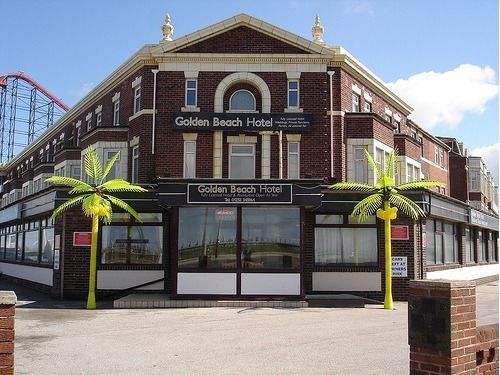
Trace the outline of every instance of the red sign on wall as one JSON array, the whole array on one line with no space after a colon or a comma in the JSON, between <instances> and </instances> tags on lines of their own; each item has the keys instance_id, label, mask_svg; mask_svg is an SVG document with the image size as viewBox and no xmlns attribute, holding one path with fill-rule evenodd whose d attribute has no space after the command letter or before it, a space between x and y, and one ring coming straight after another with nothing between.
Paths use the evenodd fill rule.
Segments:
<instances>
[{"instance_id":1,"label":"red sign on wall","mask_svg":"<svg viewBox=\"0 0 500 375\"><path fill-rule=\"evenodd\" d=\"M409 226L403 225L393 225L395 226L391 226L391 232L392 240L409 240Z\"/></svg>"},{"instance_id":2,"label":"red sign on wall","mask_svg":"<svg viewBox=\"0 0 500 375\"><path fill-rule=\"evenodd\" d=\"M73 246L78 247L90 247L91 245L92 236L92 232L73 232Z\"/></svg>"}]
</instances>

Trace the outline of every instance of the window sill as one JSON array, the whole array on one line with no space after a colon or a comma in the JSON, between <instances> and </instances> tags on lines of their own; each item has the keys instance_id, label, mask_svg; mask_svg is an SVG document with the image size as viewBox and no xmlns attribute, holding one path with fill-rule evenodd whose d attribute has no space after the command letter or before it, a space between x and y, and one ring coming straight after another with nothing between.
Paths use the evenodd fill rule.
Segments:
<instances>
[{"instance_id":1,"label":"window sill","mask_svg":"<svg viewBox=\"0 0 500 375\"><path fill-rule=\"evenodd\" d=\"M141 110L133 115L134 116L129 117L129 119L127 120L131 121L138 117L142 115L152 115L154 113L153 110L154 109L143 109Z\"/></svg>"},{"instance_id":2,"label":"window sill","mask_svg":"<svg viewBox=\"0 0 500 375\"><path fill-rule=\"evenodd\" d=\"M200 112L200 108L195 106L186 106L181 108L181 112Z\"/></svg>"},{"instance_id":3,"label":"window sill","mask_svg":"<svg viewBox=\"0 0 500 375\"><path fill-rule=\"evenodd\" d=\"M284 108L284 113L303 113L303 109L302 108L288 107L286 108Z\"/></svg>"}]
</instances>

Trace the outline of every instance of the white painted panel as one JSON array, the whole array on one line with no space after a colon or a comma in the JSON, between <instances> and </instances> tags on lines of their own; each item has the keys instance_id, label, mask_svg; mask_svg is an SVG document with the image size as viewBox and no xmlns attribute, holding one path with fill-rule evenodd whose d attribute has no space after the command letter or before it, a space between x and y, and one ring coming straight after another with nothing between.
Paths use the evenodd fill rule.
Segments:
<instances>
[{"instance_id":1,"label":"white painted panel","mask_svg":"<svg viewBox=\"0 0 500 375\"><path fill-rule=\"evenodd\" d=\"M125 289L163 278L164 276L164 271L162 270L149 271L145 270L99 270L97 273L97 289L120 290ZM138 289L140 290L164 290L164 281L152 284Z\"/></svg>"},{"instance_id":2,"label":"white painted panel","mask_svg":"<svg viewBox=\"0 0 500 375\"><path fill-rule=\"evenodd\" d=\"M34 267L30 266L16 264L4 263L0 263L0 272L6 275L12 276L20 279L29 280L34 282L51 286L53 285L53 269L49 268Z\"/></svg>"},{"instance_id":3,"label":"white painted panel","mask_svg":"<svg viewBox=\"0 0 500 375\"><path fill-rule=\"evenodd\" d=\"M313 272L313 291L381 291L381 272Z\"/></svg>"},{"instance_id":4,"label":"white painted panel","mask_svg":"<svg viewBox=\"0 0 500 375\"><path fill-rule=\"evenodd\" d=\"M286 273L279 274L275 273L243 273L241 276L241 295L300 295L300 274L298 273L294 274Z\"/></svg>"},{"instance_id":5,"label":"white painted panel","mask_svg":"<svg viewBox=\"0 0 500 375\"><path fill-rule=\"evenodd\" d=\"M177 294L211 294L234 295L236 294L236 273L178 273L177 284Z\"/></svg>"}]
</instances>

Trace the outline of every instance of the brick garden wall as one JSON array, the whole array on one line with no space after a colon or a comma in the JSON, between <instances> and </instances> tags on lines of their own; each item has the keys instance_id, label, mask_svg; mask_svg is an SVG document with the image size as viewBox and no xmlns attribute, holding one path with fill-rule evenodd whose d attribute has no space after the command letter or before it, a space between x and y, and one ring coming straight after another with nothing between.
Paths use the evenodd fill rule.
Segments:
<instances>
[{"instance_id":1,"label":"brick garden wall","mask_svg":"<svg viewBox=\"0 0 500 375\"><path fill-rule=\"evenodd\" d=\"M15 306L17 297L13 291L0 291L0 375L14 375L14 349L15 327Z\"/></svg>"}]
</instances>

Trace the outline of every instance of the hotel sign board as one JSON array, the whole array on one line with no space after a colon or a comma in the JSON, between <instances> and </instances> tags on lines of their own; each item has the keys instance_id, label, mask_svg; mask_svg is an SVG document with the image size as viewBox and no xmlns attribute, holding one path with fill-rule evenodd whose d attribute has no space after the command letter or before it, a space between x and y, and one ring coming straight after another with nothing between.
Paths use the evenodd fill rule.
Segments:
<instances>
[{"instance_id":1,"label":"hotel sign board","mask_svg":"<svg viewBox=\"0 0 500 375\"><path fill-rule=\"evenodd\" d=\"M230 183L190 183L187 187L187 203L190 204L292 204L292 184L244 183L246 184Z\"/></svg>"},{"instance_id":2,"label":"hotel sign board","mask_svg":"<svg viewBox=\"0 0 500 375\"><path fill-rule=\"evenodd\" d=\"M499 219L489 215L473 209L470 209L469 221L471 225L475 225L495 230L498 230L499 223Z\"/></svg>"},{"instance_id":3,"label":"hotel sign board","mask_svg":"<svg viewBox=\"0 0 500 375\"><path fill-rule=\"evenodd\" d=\"M257 132L264 131L279 131L302 132L311 130L312 124L312 114L296 113L211 113L189 112L179 112L174 113L172 125L173 129L188 131L196 131L205 130L214 131L218 130L231 131L253 131Z\"/></svg>"},{"instance_id":4,"label":"hotel sign board","mask_svg":"<svg viewBox=\"0 0 500 375\"><path fill-rule=\"evenodd\" d=\"M391 236L392 240L409 240L409 226L407 225L392 225L391 228Z\"/></svg>"}]
</instances>

